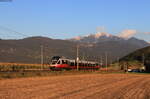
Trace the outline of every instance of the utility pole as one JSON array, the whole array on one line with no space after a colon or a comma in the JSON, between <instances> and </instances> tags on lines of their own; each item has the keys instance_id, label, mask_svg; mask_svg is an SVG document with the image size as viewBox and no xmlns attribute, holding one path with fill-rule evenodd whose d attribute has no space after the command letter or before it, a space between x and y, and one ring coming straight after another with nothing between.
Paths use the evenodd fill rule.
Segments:
<instances>
[{"instance_id":1,"label":"utility pole","mask_svg":"<svg viewBox=\"0 0 150 99\"><path fill-rule=\"evenodd\" d=\"M77 45L77 60L76 58L77 62L77 71L79 71L79 45Z\"/></svg>"},{"instance_id":2,"label":"utility pole","mask_svg":"<svg viewBox=\"0 0 150 99\"><path fill-rule=\"evenodd\" d=\"M43 68L43 45L41 45L41 71Z\"/></svg>"},{"instance_id":3,"label":"utility pole","mask_svg":"<svg viewBox=\"0 0 150 99\"><path fill-rule=\"evenodd\" d=\"M142 62L144 66L145 58L144 52L142 56Z\"/></svg>"},{"instance_id":4,"label":"utility pole","mask_svg":"<svg viewBox=\"0 0 150 99\"><path fill-rule=\"evenodd\" d=\"M119 58L118 56L117 58L117 62L120 69L122 69L120 67Z\"/></svg>"},{"instance_id":5,"label":"utility pole","mask_svg":"<svg viewBox=\"0 0 150 99\"><path fill-rule=\"evenodd\" d=\"M103 64L103 57L101 55L101 67Z\"/></svg>"},{"instance_id":6,"label":"utility pole","mask_svg":"<svg viewBox=\"0 0 150 99\"><path fill-rule=\"evenodd\" d=\"M119 63L119 56L117 59L118 65Z\"/></svg>"},{"instance_id":7,"label":"utility pole","mask_svg":"<svg viewBox=\"0 0 150 99\"><path fill-rule=\"evenodd\" d=\"M106 68L106 72L108 69L108 65L107 67L108 63L108 54L109 53L105 52L106 64L105 62Z\"/></svg>"},{"instance_id":8,"label":"utility pole","mask_svg":"<svg viewBox=\"0 0 150 99\"><path fill-rule=\"evenodd\" d=\"M145 70L145 65L144 67L145 60L145 56L143 52L142 58L143 68L141 69Z\"/></svg>"},{"instance_id":9,"label":"utility pole","mask_svg":"<svg viewBox=\"0 0 150 99\"><path fill-rule=\"evenodd\" d=\"M81 61L82 60L85 60L85 56L83 52L82 57Z\"/></svg>"}]
</instances>

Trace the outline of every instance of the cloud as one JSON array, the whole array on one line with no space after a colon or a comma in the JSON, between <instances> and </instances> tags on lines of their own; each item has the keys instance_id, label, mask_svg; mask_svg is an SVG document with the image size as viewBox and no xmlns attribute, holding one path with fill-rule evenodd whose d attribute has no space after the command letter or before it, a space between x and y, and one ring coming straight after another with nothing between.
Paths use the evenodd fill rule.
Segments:
<instances>
[{"instance_id":1,"label":"cloud","mask_svg":"<svg viewBox=\"0 0 150 99\"><path fill-rule=\"evenodd\" d=\"M133 36L138 33L137 30L131 29L125 29L127 30L123 30L119 35L119 37L126 38L127 39Z\"/></svg>"},{"instance_id":2,"label":"cloud","mask_svg":"<svg viewBox=\"0 0 150 99\"><path fill-rule=\"evenodd\" d=\"M72 39L77 40L81 40L81 37L79 36L75 37Z\"/></svg>"},{"instance_id":3,"label":"cloud","mask_svg":"<svg viewBox=\"0 0 150 99\"><path fill-rule=\"evenodd\" d=\"M144 32L144 34L150 34L150 32Z\"/></svg>"},{"instance_id":4,"label":"cloud","mask_svg":"<svg viewBox=\"0 0 150 99\"><path fill-rule=\"evenodd\" d=\"M96 28L97 32L105 32L105 27L103 26L99 26Z\"/></svg>"}]
</instances>

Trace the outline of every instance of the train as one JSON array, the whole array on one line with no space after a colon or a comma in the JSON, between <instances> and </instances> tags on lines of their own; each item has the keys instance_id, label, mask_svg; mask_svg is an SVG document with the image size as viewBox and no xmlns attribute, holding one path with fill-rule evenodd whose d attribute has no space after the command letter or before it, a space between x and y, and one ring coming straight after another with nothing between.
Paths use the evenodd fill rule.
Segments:
<instances>
[{"instance_id":1,"label":"train","mask_svg":"<svg viewBox=\"0 0 150 99\"><path fill-rule=\"evenodd\" d=\"M78 60L78 61L74 59L70 59L63 57L57 56L53 56L50 63L50 69L53 70L73 70L77 69L82 70L99 70L101 66L100 65L98 62L92 61Z\"/></svg>"}]
</instances>

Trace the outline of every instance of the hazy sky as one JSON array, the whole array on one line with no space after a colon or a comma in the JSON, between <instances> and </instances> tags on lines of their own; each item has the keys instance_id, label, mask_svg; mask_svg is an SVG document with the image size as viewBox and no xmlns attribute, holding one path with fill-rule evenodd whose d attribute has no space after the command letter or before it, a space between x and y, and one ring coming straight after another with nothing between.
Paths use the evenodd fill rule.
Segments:
<instances>
[{"instance_id":1,"label":"hazy sky","mask_svg":"<svg viewBox=\"0 0 150 99\"><path fill-rule=\"evenodd\" d=\"M12 2L0 2L0 38L20 38L25 36L21 35L20 35L9 30L4 28L5 27L9 28L24 34L28 36L45 36L53 38L60 38L62 39L69 38L80 35L84 35L92 33L96 33L96 27L105 27L104 31L109 33L112 34L117 35L122 32L130 30L132 31L136 31L137 32L133 35L141 39L146 39L144 40L150 41L150 0L12 0Z\"/></svg>"}]
</instances>

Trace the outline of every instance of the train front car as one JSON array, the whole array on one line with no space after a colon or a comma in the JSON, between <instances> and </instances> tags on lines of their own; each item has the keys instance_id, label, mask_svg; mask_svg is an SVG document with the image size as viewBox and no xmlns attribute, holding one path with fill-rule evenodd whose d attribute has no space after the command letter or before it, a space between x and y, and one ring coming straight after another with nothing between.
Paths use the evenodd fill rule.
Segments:
<instances>
[{"instance_id":1,"label":"train front car","mask_svg":"<svg viewBox=\"0 0 150 99\"><path fill-rule=\"evenodd\" d=\"M65 70L69 69L68 61L69 60L62 57L56 56L55 56L53 57L52 58L50 66L50 69L53 70Z\"/></svg>"}]
</instances>

